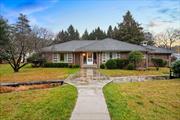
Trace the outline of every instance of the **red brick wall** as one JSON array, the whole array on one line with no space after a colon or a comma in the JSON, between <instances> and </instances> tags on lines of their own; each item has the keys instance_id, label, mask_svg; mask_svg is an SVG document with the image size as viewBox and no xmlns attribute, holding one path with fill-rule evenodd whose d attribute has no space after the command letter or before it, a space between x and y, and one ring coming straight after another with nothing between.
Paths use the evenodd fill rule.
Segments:
<instances>
[{"instance_id":1,"label":"red brick wall","mask_svg":"<svg viewBox=\"0 0 180 120\"><path fill-rule=\"evenodd\" d=\"M153 67L154 66L151 60L153 58L159 58L164 60L168 62L167 65L168 67L171 63L170 59L171 55L169 54L150 54L149 53L148 58L149 67Z\"/></svg>"},{"instance_id":2,"label":"red brick wall","mask_svg":"<svg viewBox=\"0 0 180 120\"><path fill-rule=\"evenodd\" d=\"M53 55L51 52L45 52L47 53L43 53L42 55L47 61L48 62L54 62L52 61Z\"/></svg>"}]
</instances>

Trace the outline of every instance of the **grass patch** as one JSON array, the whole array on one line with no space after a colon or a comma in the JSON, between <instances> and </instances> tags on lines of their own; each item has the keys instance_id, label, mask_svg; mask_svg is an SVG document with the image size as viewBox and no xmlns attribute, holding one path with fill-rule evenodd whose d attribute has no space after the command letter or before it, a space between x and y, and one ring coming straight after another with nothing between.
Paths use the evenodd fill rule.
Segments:
<instances>
[{"instance_id":1,"label":"grass patch","mask_svg":"<svg viewBox=\"0 0 180 120\"><path fill-rule=\"evenodd\" d=\"M105 86L103 90L104 90L104 94L106 99L106 101L112 120L179 120L180 118L179 114L180 112L180 79L176 79L178 80L169 80L165 81L165 80L154 81L138 82L119 84L115 83L111 83Z\"/></svg>"},{"instance_id":2,"label":"grass patch","mask_svg":"<svg viewBox=\"0 0 180 120\"><path fill-rule=\"evenodd\" d=\"M1 99L0 106L0 115L2 120L67 120L70 118L72 110L74 108L77 97L77 92L76 88L70 85L63 85L63 86L46 89L38 90L33 90L18 92L0 94L0 101Z\"/></svg>"},{"instance_id":3,"label":"grass patch","mask_svg":"<svg viewBox=\"0 0 180 120\"><path fill-rule=\"evenodd\" d=\"M113 77L124 76L135 76L150 75L169 75L169 68L165 68L164 66L164 68L160 68L158 72L156 69L157 68L152 67L150 68L149 69L145 71L135 70L130 70L114 69L113 70L107 69L100 69L99 71L103 74Z\"/></svg>"},{"instance_id":4,"label":"grass patch","mask_svg":"<svg viewBox=\"0 0 180 120\"><path fill-rule=\"evenodd\" d=\"M21 70L17 73L14 73L10 65L6 64L0 64L0 82L18 82L31 81L48 80L64 79L69 75L78 71L80 69L76 68L32 68L30 64L20 69Z\"/></svg>"}]
</instances>

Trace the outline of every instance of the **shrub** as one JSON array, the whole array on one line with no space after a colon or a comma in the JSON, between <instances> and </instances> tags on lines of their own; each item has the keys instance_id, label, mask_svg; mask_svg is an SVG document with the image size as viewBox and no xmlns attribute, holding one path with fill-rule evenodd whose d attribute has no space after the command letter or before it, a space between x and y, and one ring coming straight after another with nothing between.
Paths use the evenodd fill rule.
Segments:
<instances>
[{"instance_id":1,"label":"shrub","mask_svg":"<svg viewBox=\"0 0 180 120\"><path fill-rule=\"evenodd\" d=\"M27 62L32 64L33 67L38 67L43 66L46 61L46 59L42 58L40 54L39 53L35 53L33 54L29 57L27 58Z\"/></svg>"},{"instance_id":2,"label":"shrub","mask_svg":"<svg viewBox=\"0 0 180 120\"><path fill-rule=\"evenodd\" d=\"M126 66L127 66L129 62L128 59L116 59L117 68L120 69L126 68Z\"/></svg>"},{"instance_id":3,"label":"shrub","mask_svg":"<svg viewBox=\"0 0 180 120\"><path fill-rule=\"evenodd\" d=\"M105 64L101 64L100 67L101 69L105 69Z\"/></svg>"},{"instance_id":4,"label":"shrub","mask_svg":"<svg viewBox=\"0 0 180 120\"><path fill-rule=\"evenodd\" d=\"M71 64L67 66L70 68L79 68L80 66L76 64Z\"/></svg>"},{"instance_id":5,"label":"shrub","mask_svg":"<svg viewBox=\"0 0 180 120\"><path fill-rule=\"evenodd\" d=\"M50 67L59 68L63 68L68 67L68 63L46 63L45 62L44 67Z\"/></svg>"},{"instance_id":6,"label":"shrub","mask_svg":"<svg viewBox=\"0 0 180 120\"><path fill-rule=\"evenodd\" d=\"M116 69L117 68L117 64L115 59L111 59L107 61L105 65L106 65L107 69Z\"/></svg>"},{"instance_id":7,"label":"shrub","mask_svg":"<svg viewBox=\"0 0 180 120\"><path fill-rule=\"evenodd\" d=\"M172 64L172 68L173 72L178 76L176 77L180 77L180 60L177 61Z\"/></svg>"},{"instance_id":8,"label":"shrub","mask_svg":"<svg viewBox=\"0 0 180 120\"><path fill-rule=\"evenodd\" d=\"M158 71L159 69L159 67L163 67L166 66L167 62L167 61L162 60L164 59L156 58L152 58L151 60L154 65Z\"/></svg>"},{"instance_id":9,"label":"shrub","mask_svg":"<svg viewBox=\"0 0 180 120\"><path fill-rule=\"evenodd\" d=\"M137 67L137 63L142 61L143 57L143 53L139 51L134 51L130 52L130 53L128 57L129 62L133 63L135 68Z\"/></svg>"},{"instance_id":10,"label":"shrub","mask_svg":"<svg viewBox=\"0 0 180 120\"><path fill-rule=\"evenodd\" d=\"M130 70L134 70L135 69L135 65L132 63L130 63L127 65L127 69Z\"/></svg>"},{"instance_id":11,"label":"shrub","mask_svg":"<svg viewBox=\"0 0 180 120\"><path fill-rule=\"evenodd\" d=\"M31 63L36 60L40 58L40 55L37 53L35 53L33 54L27 58L27 62L30 63Z\"/></svg>"}]
</instances>

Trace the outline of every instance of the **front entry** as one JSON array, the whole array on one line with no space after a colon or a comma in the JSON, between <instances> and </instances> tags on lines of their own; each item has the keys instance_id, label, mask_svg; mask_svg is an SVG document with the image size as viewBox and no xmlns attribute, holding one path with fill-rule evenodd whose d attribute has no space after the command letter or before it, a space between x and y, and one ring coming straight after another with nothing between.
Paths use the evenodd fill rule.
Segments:
<instances>
[{"instance_id":1,"label":"front entry","mask_svg":"<svg viewBox=\"0 0 180 120\"><path fill-rule=\"evenodd\" d=\"M92 52L88 52L87 55L87 65L93 65L93 53Z\"/></svg>"}]
</instances>

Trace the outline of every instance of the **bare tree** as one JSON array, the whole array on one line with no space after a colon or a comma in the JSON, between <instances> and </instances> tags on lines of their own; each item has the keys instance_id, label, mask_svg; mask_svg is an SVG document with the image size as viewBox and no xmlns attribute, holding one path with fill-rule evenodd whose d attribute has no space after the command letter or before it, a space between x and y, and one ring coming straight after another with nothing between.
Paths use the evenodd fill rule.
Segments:
<instances>
[{"instance_id":1,"label":"bare tree","mask_svg":"<svg viewBox=\"0 0 180 120\"><path fill-rule=\"evenodd\" d=\"M34 51L39 52L41 48L45 47L51 44L54 37L54 34L49 30L48 29L36 26L33 26L31 34L32 34L31 37L33 38L31 38L33 42L33 45Z\"/></svg>"},{"instance_id":2,"label":"bare tree","mask_svg":"<svg viewBox=\"0 0 180 120\"><path fill-rule=\"evenodd\" d=\"M155 36L156 45L162 47L169 48L167 49L172 49L172 47L173 47L175 43L179 43L180 45L180 30L179 29L175 29L172 28L168 29L163 33L161 33Z\"/></svg>"},{"instance_id":3,"label":"bare tree","mask_svg":"<svg viewBox=\"0 0 180 120\"><path fill-rule=\"evenodd\" d=\"M20 14L19 18L18 16L18 21L15 25L11 25L11 27L9 27L8 39L8 43L1 49L0 53L0 57L5 60L10 64L14 71L14 72L18 72L20 68L21 68L27 64L27 62L22 63L22 61L26 54L27 53L32 50L31 45L32 47L31 43L32 43L30 38L30 34L31 30L29 24L29 22L26 16L27 15Z\"/></svg>"}]
</instances>

